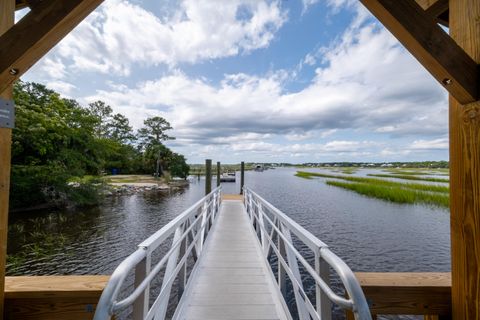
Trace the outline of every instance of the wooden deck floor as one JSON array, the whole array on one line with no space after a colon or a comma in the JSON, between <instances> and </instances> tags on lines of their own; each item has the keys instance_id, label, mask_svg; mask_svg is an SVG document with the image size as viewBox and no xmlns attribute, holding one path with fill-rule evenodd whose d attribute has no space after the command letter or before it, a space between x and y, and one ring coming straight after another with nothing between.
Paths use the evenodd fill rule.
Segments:
<instances>
[{"instance_id":1,"label":"wooden deck floor","mask_svg":"<svg viewBox=\"0 0 480 320\"><path fill-rule=\"evenodd\" d=\"M179 305L177 319L286 319L290 318L285 311L285 305L275 284L273 276L267 266L257 239L248 219L243 203L239 200L223 200L221 207L219 217L206 242L205 247L198 265L191 278L184 295Z\"/></svg>"}]
</instances>

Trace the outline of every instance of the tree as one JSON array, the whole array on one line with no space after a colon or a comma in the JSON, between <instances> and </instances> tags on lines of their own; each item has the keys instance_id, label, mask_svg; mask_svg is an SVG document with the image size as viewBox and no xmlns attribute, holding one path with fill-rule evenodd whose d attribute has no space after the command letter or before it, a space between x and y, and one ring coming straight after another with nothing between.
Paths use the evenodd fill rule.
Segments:
<instances>
[{"instance_id":1,"label":"tree","mask_svg":"<svg viewBox=\"0 0 480 320\"><path fill-rule=\"evenodd\" d=\"M121 143L130 143L136 139L135 135L133 134L133 130L129 123L129 119L121 114L115 114L112 118L108 125L108 137Z\"/></svg>"},{"instance_id":2,"label":"tree","mask_svg":"<svg viewBox=\"0 0 480 320\"><path fill-rule=\"evenodd\" d=\"M173 129L168 121L161 117L158 116L149 118L144 121L144 127L138 130L138 135L142 144L142 146L162 144L162 141L170 140L174 140L175 138L170 136L166 134L166 131Z\"/></svg>"},{"instance_id":3,"label":"tree","mask_svg":"<svg viewBox=\"0 0 480 320\"><path fill-rule=\"evenodd\" d=\"M97 137L104 138L108 138L109 124L112 118L113 109L103 101L96 101L89 104L88 109L91 115L97 119L97 123L95 127L95 130Z\"/></svg>"},{"instance_id":4,"label":"tree","mask_svg":"<svg viewBox=\"0 0 480 320\"><path fill-rule=\"evenodd\" d=\"M173 153L170 160L169 170L171 175L175 177L179 177L185 179L188 177L190 168L188 164L187 165L186 160L184 156L176 153Z\"/></svg>"}]
</instances>

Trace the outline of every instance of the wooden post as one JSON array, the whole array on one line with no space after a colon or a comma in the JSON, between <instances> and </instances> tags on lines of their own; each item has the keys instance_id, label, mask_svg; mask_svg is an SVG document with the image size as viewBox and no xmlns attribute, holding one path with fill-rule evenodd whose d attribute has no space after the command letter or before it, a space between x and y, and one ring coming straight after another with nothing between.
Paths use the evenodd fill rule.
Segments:
<instances>
[{"instance_id":1,"label":"wooden post","mask_svg":"<svg viewBox=\"0 0 480 320\"><path fill-rule=\"evenodd\" d=\"M452 313L453 319L480 319L480 105L479 101L463 105L450 96L449 120L450 134L450 184L451 236L452 278ZM476 62L480 64L480 0L450 0L449 5L449 13L450 33L452 37Z\"/></svg>"},{"instance_id":2,"label":"wooden post","mask_svg":"<svg viewBox=\"0 0 480 320\"><path fill-rule=\"evenodd\" d=\"M217 187L219 187L221 183L220 181L220 177L221 171L220 162L217 162Z\"/></svg>"},{"instance_id":3,"label":"wooden post","mask_svg":"<svg viewBox=\"0 0 480 320\"><path fill-rule=\"evenodd\" d=\"M4 299L5 277L6 255L7 245L8 223L9 197L11 158L11 147L12 129L6 128L0 128L0 317L2 317L4 313ZM14 23L15 0L0 0L0 35L6 32ZM0 93L0 98L10 100L13 98L12 86L9 86L6 90Z\"/></svg>"},{"instance_id":4,"label":"wooden post","mask_svg":"<svg viewBox=\"0 0 480 320\"><path fill-rule=\"evenodd\" d=\"M212 161L211 159L207 159L206 161L206 165L205 184L205 195L207 195L211 192L212 176Z\"/></svg>"},{"instance_id":5,"label":"wooden post","mask_svg":"<svg viewBox=\"0 0 480 320\"><path fill-rule=\"evenodd\" d=\"M243 194L244 180L244 172L245 166L243 160L241 163L241 179L240 190L240 194Z\"/></svg>"}]
</instances>

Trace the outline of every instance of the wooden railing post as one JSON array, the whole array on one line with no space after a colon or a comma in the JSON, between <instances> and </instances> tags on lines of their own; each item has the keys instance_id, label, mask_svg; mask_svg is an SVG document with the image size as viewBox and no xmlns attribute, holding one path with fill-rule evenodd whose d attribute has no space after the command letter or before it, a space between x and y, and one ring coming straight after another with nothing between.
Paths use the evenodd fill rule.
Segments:
<instances>
[{"instance_id":1,"label":"wooden railing post","mask_svg":"<svg viewBox=\"0 0 480 320\"><path fill-rule=\"evenodd\" d=\"M5 277L6 258L8 227L9 198L10 182L11 156L11 151L12 129L8 128L0 128L0 317L3 317L4 309L4 299ZM2 0L0 3L0 35L6 32L14 23L15 0ZM12 100L13 98L12 88L9 86L6 90L0 93L0 99L5 100Z\"/></svg>"},{"instance_id":2,"label":"wooden railing post","mask_svg":"<svg viewBox=\"0 0 480 320\"><path fill-rule=\"evenodd\" d=\"M209 194L211 192L212 176L212 161L211 159L207 159L206 161L205 168L205 195Z\"/></svg>"},{"instance_id":3,"label":"wooden railing post","mask_svg":"<svg viewBox=\"0 0 480 320\"><path fill-rule=\"evenodd\" d=\"M461 104L450 95L449 121L450 133L450 192L451 234L452 288L452 313L453 319L480 319L480 101L467 104ZM478 63L480 63L480 0L449 0L449 18L450 34L460 47ZM477 88L479 88L479 79L477 70Z\"/></svg>"},{"instance_id":4,"label":"wooden railing post","mask_svg":"<svg viewBox=\"0 0 480 320\"><path fill-rule=\"evenodd\" d=\"M219 187L221 183L220 179L221 171L221 166L220 162L217 162L217 187Z\"/></svg>"},{"instance_id":5,"label":"wooden railing post","mask_svg":"<svg viewBox=\"0 0 480 320\"><path fill-rule=\"evenodd\" d=\"M244 175L245 165L243 161L241 163L241 175L240 179L241 177L240 190L240 194L243 194L244 180Z\"/></svg>"}]
</instances>

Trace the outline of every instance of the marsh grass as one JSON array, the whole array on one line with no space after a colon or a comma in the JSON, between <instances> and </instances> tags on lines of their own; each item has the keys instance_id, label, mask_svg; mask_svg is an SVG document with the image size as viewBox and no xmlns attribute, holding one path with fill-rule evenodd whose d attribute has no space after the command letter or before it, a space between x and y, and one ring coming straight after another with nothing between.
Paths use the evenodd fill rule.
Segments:
<instances>
[{"instance_id":1,"label":"marsh grass","mask_svg":"<svg viewBox=\"0 0 480 320\"><path fill-rule=\"evenodd\" d=\"M407 204L422 203L435 205L449 208L449 195L441 193L432 193L409 189L401 187L370 184L366 183L356 183L328 180L325 182L329 185L339 187L350 190L363 195L398 203L409 203Z\"/></svg>"},{"instance_id":2,"label":"marsh grass","mask_svg":"<svg viewBox=\"0 0 480 320\"><path fill-rule=\"evenodd\" d=\"M410 171L392 170L381 170L383 171L389 173L387 174L400 175L412 175L419 176L432 175L433 173L417 171Z\"/></svg>"},{"instance_id":3,"label":"marsh grass","mask_svg":"<svg viewBox=\"0 0 480 320\"><path fill-rule=\"evenodd\" d=\"M312 174L308 172L301 171L297 171L295 175L295 176L306 179L313 179L312 176Z\"/></svg>"},{"instance_id":4,"label":"marsh grass","mask_svg":"<svg viewBox=\"0 0 480 320\"><path fill-rule=\"evenodd\" d=\"M342 169L340 172L344 174L353 174L357 172L357 170L353 168L344 168L346 169Z\"/></svg>"},{"instance_id":5,"label":"marsh grass","mask_svg":"<svg viewBox=\"0 0 480 320\"><path fill-rule=\"evenodd\" d=\"M449 179L438 178L428 177L423 177L411 175L390 174L367 174L368 176L379 177L390 178L394 178L406 180L425 181L434 182L449 183Z\"/></svg>"},{"instance_id":6,"label":"marsh grass","mask_svg":"<svg viewBox=\"0 0 480 320\"><path fill-rule=\"evenodd\" d=\"M386 180L380 179L350 176L333 175L329 174L316 173L300 171L297 171L296 176L308 179L312 179L312 177L320 177L338 179L353 182L372 185L387 187L391 187L417 190L427 192L432 192L449 193L449 187L441 185L432 185L417 183L405 183Z\"/></svg>"}]
</instances>

